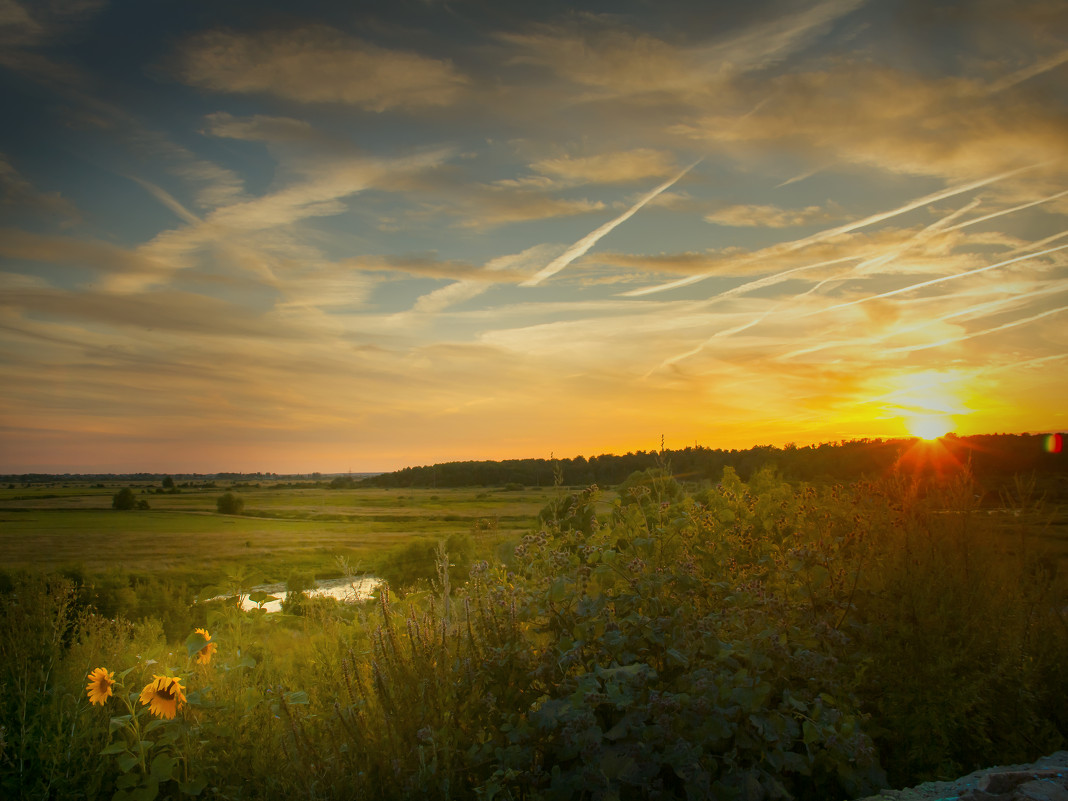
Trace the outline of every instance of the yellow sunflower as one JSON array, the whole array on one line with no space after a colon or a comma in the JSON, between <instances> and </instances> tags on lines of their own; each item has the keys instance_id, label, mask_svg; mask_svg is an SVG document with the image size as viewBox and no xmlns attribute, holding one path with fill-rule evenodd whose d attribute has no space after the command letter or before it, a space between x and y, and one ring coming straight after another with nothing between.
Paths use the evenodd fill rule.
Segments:
<instances>
[{"instance_id":1,"label":"yellow sunflower","mask_svg":"<svg viewBox=\"0 0 1068 801\"><path fill-rule=\"evenodd\" d=\"M177 711L186 701L184 690L179 678L166 676L154 675L152 681L143 688L140 694L140 700L143 705L149 705L151 713L162 718L173 719Z\"/></svg>"},{"instance_id":2,"label":"yellow sunflower","mask_svg":"<svg viewBox=\"0 0 1068 801\"><path fill-rule=\"evenodd\" d=\"M201 635L205 641L205 645L201 649L197 651L195 657L198 664L208 664L212 656L217 649L217 644L211 642L211 634L205 629L196 627L195 632Z\"/></svg>"},{"instance_id":3,"label":"yellow sunflower","mask_svg":"<svg viewBox=\"0 0 1068 801\"><path fill-rule=\"evenodd\" d=\"M109 697L113 696L114 678L114 672L110 671L103 667L98 667L88 674L87 694L91 704L99 704L103 706Z\"/></svg>"}]
</instances>

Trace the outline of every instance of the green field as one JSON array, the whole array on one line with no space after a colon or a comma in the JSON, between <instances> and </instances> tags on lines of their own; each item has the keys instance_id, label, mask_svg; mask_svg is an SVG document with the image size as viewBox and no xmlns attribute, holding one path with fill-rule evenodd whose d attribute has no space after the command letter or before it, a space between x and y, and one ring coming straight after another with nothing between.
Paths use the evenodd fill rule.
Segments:
<instances>
[{"instance_id":1,"label":"green field","mask_svg":"<svg viewBox=\"0 0 1068 801\"><path fill-rule=\"evenodd\" d=\"M984 765L1028 762L1068 742L1068 595L1062 498L1021 481L1012 492L991 492L965 473L924 482L904 473L847 485L794 485L763 469L744 481L728 468L718 484L683 485L662 469L636 473L610 494L564 488L328 489L321 484L189 486L169 495L143 484L134 493L149 509L120 511L109 508L120 485L61 482L0 490L0 684L0 777L2 798L204 798L272 801L277 798L461 800L652 797L643 790L661 781L664 797L846 799L936 778L954 778ZM373 600L349 604L300 594L311 581L353 571L372 571L387 582ZM244 610L222 598L262 581L284 581L290 594L278 615ZM241 495L244 514L218 515L217 502L227 490ZM447 540L448 560L434 546Z\"/></svg>"},{"instance_id":2,"label":"green field","mask_svg":"<svg viewBox=\"0 0 1068 801\"><path fill-rule=\"evenodd\" d=\"M149 510L116 511L111 508L112 497L121 485L98 486L72 483L30 488L0 489L0 563L9 569L56 569L77 565L92 573L119 567L192 582L213 582L240 567L253 570L266 581L282 581L294 569L312 570L320 579L335 572L338 556L360 569L371 570L384 552L415 537L443 539L455 534L468 534L488 548L521 535L535 526L539 511L562 490L536 488L514 491L481 488L428 490L352 489L332 490L310 483L306 486L241 486L235 490L245 502L243 515L218 515L216 499L230 487L183 489L177 494L155 494L156 485L133 485L137 498L149 502Z\"/></svg>"}]
</instances>

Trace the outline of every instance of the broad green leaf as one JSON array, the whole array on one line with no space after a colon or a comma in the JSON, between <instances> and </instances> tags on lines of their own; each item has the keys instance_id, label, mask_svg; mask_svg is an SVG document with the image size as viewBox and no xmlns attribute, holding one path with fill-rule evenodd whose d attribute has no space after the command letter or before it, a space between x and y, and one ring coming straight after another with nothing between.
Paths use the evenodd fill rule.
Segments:
<instances>
[{"instance_id":1,"label":"broad green leaf","mask_svg":"<svg viewBox=\"0 0 1068 801\"><path fill-rule=\"evenodd\" d=\"M116 762L121 770L125 773L129 772L133 768L138 765L138 759L135 755L128 753L123 753L116 758Z\"/></svg>"},{"instance_id":2,"label":"broad green leaf","mask_svg":"<svg viewBox=\"0 0 1068 801\"><path fill-rule=\"evenodd\" d=\"M113 742L100 752L100 755L108 755L121 753L128 750L126 744L122 742Z\"/></svg>"},{"instance_id":3,"label":"broad green leaf","mask_svg":"<svg viewBox=\"0 0 1068 801\"><path fill-rule=\"evenodd\" d=\"M131 791L131 797L137 801L154 801L158 794L158 783L151 779L148 784Z\"/></svg>"},{"instance_id":4,"label":"broad green leaf","mask_svg":"<svg viewBox=\"0 0 1068 801\"><path fill-rule=\"evenodd\" d=\"M686 655L675 649L668 649L666 653L670 660L684 667L689 666L689 660Z\"/></svg>"},{"instance_id":5,"label":"broad green leaf","mask_svg":"<svg viewBox=\"0 0 1068 801\"><path fill-rule=\"evenodd\" d=\"M180 792L186 795L194 796L198 795L204 790L207 785L207 780L202 777L178 784Z\"/></svg>"},{"instance_id":6,"label":"broad green leaf","mask_svg":"<svg viewBox=\"0 0 1068 801\"><path fill-rule=\"evenodd\" d=\"M814 587L818 588L827 582L830 575L829 571L823 566L818 565L813 568L813 577L812 582Z\"/></svg>"},{"instance_id":7,"label":"broad green leaf","mask_svg":"<svg viewBox=\"0 0 1068 801\"><path fill-rule=\"evenodd\" d=\"M551 585L548 596L549 600L555 603L563 602L567 596L567 582L562 576L554 580Z\"/></svg>"},{"instance_id":8,"label":"broad green leaf","mask_svg":"<svg viewBox=\"0 0 1068 801\"><path fill-rule=\"evenodd\" d=\"M175 758L165 753L159 753L152 761L150 771L152 778L159 782L169 781L172 777L174 767L177 761Z\"/></svg>"},{"instance_id":9,"label":"broad green leaf","mask_svg":"<svg viewBox=\"0 0 1068 801\"><path fill-rule=\"evenodd\" d=\"M187 656L191 659L208 644L208 639L201 633L195 631L186 638L185 644L187 652Z\"/></svg>"}]
</instances>

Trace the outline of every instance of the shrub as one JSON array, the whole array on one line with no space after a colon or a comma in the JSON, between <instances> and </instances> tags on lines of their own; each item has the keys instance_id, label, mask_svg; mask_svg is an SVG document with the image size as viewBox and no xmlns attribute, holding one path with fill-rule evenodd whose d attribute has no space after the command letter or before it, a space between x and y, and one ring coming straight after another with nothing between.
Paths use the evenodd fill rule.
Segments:
<instances>
[{"instance_id":1,"label":"shrub","mask_svg":"<svg viewBox=\"0 0 1068 801\"><path fill-rule=\"evenodd\" d=\"M113 495L112 504L112 508L118 510L130 510L136 508L137 504L137 500L131 488L127 487L123 488Z\"/></svg>"},{"instance_id":2,"label":"shrub","mask_svg":"<svg viewBox=\"0 0 1068 801\"><path fill-rule=\"evenodd\" d=\"M220 514L236 515L241 513L244 508L244 499L237 495L231 492L226 492L216 500L217 510Z\"/></svg>"},{"instance_id":3,"label":"shrub","mask_svg":"<svg viewBox=\"0 0 1068 801\"><path fill-rule=\"evenodd\" d=\"M395 590L402 591L420 582L429 584L439 579L438 572L438 557L439 541L426 538L413 540L388 552L378 565L375 572ZM470 570L474 553L474 544L470 535L455 533L440 543L448 556L450 582L455 586L461 584Z\"/></svg>"}]
</instances>

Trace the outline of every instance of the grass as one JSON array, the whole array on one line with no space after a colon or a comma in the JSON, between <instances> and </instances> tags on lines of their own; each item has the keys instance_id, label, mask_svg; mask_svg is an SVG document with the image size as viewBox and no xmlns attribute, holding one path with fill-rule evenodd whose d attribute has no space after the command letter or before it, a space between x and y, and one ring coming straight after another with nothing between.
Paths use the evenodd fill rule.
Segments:
<instances>
[{"instance_id":1,"label":"grass","mask_svg":"<svg viewBox=\"0 0 1068 801\"><path fill-rule=\"evenodd\" d=\"M839 799L961 774L986 764L1022 762L1064 746L1068 725L1063 665L1068 661L1067 575L1049 567L1042 546L1056 537L1064 507L1019 499L986 506L966 475L923 489L905 476L844 487L792 487L763 470L747 483L725 470L722 483L690 494L652 471L620 499L585 492L558 507L559 524L536 524L537 511L567 490L327 490L316 486L240 488L248 515L218 516L214 501L228 488L144 496L153 509L117 513L108 507L116 487L0 492L0 563L41 572L6 576L0 592L0 687L0 798L162 797L376 799L590 798L796 797L802 801ZM245 570L283 581L291 571L332 568L337 555L369 560L392 546L419 557L427 535L459 534L463 543L431 575L360 605L316 599L275 616L240 612L232 603L191 604L186 589L157 579ZM160 670L183 679L188 706L173 720L154 719L137 701L138 691ZM90 707L84 688L88 672L103 665L121 684L105 708ZM193 662L196 626L208 628L219 651L208 665ZM99 573L80 585L46 571L73 561ZM396 559L398 574L418 569Z\"/></svg>"},{"instance_id":2,"label":"grass","mask_svg":"<svg viewBox=\"0 0 1068 801\"><path fill-rule=\"evenodd\" d=\"M358 567L368 567L381 552L415 537L445 538L456 533L472 534L477 538L508 538L527 532L536 522L538 513L558 491L548 488L509 492L487 489L395 490L383 489L330 490L312 485L303 488L243 487L238 491L245 502L244 515L227 517L216 513L216 499L229 488L188 489L176 494L142 494L135 484L136 496L149 502L150 510L120 512L111 509L111 499L119 484L103 488L71 485L60 487L0 489L0 563L11 569L53 570L76 564L93 573L117 566L180 580L214 582L240 565L255 570L269 581L282 581L293 569L312 570L322 578L334 569L339 555Z\"/></svg>"}]
</instances>

